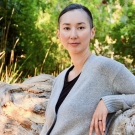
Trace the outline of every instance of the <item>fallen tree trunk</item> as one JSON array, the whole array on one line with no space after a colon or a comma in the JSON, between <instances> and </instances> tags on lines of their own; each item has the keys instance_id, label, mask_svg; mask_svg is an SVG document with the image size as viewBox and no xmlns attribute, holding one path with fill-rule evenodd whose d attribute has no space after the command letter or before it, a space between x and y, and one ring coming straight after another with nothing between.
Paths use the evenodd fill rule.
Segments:
<instances>
[{"instance_id":1,"label":"fallen tree trunk","mask_svg":"<svg viewBox=\"0 0 135 135\"><path fill-rule=\"evenodd\" d=\"M40 132L45 121L45 112L46 108L50 95L54 78L53 76L44 74L41 74L41 75L28 79L21 84L7 84L3 82L0 82L0 101L1 106L3 106L1 110L0 121L0 135L39 135ZM108 135L135 135L135 108L133 105L133 108L121 113L116 117L115 118L111 124L108 133Z\"/></svg>"}]
</instances>

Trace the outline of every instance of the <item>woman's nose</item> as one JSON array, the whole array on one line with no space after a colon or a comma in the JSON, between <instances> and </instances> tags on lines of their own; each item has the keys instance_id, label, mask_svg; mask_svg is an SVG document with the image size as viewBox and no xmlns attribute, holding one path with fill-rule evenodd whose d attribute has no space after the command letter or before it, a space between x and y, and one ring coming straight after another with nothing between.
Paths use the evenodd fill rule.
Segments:
<instances>
[{"instance_id":1,"label":"woman's nose","mask_svg":"<svg viewBox=\"0 0 135 135\"><path fill-rule=\"evenodd\" d=\"M72 29L70 35L71 40L72 39L76 39L77 37L77 30L76 29Z\"/></svg>"}]
</instances>

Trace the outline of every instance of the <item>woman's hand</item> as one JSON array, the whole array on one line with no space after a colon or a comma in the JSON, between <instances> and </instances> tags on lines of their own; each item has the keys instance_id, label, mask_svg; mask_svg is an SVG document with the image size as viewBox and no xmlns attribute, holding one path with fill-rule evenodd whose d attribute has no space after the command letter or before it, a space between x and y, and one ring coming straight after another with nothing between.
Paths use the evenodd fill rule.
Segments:
<instances>
[{"instance_id":1,"label":"woman's hand","mask_svg":"<svg viewBox=\"0 0 135 135\"><path fill-rule=\"evenodd\" d=\"M95 111L93 115L90 127L90 130L89 135L92 135L93 130L95 129L96 135L102 135L100 134L104 135L105 130L106 126L106 119L108 112L108 111L103 100L99 100L101 101L99 102Z\"/></svg>"}]
</instances>

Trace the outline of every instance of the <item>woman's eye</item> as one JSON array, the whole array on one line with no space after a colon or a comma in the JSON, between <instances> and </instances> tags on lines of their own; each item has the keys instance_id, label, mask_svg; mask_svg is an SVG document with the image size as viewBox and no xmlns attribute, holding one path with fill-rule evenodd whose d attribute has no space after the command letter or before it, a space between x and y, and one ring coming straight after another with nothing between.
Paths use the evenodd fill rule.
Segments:
<instances>
[{"instance_id":1,"label":"woman's eye","mask_svg":"<svg viewBox=\"0 0 135 135\"><path fill-rule=\"evenodd\" d=\"M70 30L70 28L69 27L65 27L64 30Z\"/></svg>"},{"instance_id":2,"label":"woman's eye","mask_svg":"<svg viewBox=\"0 0 135 135\"><path fill-rule=\"evenodd\" d=\"M80 30L84 29L84 27L80 26L82 27L79 27Z\"/></svg>"}]
</instances>

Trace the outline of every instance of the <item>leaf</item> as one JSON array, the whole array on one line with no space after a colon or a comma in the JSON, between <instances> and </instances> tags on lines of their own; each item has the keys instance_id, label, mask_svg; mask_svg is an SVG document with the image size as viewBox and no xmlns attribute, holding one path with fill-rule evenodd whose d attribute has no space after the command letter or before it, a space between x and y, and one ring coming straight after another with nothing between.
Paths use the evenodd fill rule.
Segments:
<instances>
[{"instance_id":1,"label":"leaf","mask_svg":"<svg viewBox=\"0 0 135 135\"><path fill-rule=\"evenodd\" d=\"M121 15L120 21L125 24L126 24L126 23L128 19L129 18L125 15L123 15L122 17Z\"/></svg>"}]
</instances>

